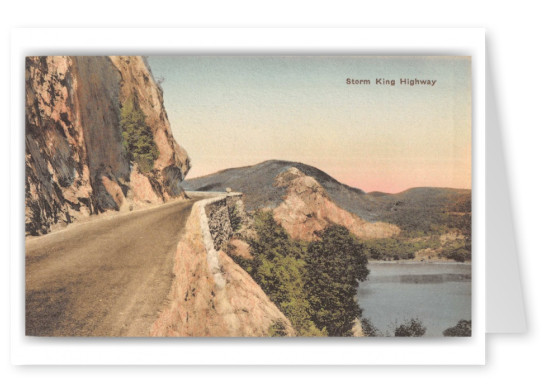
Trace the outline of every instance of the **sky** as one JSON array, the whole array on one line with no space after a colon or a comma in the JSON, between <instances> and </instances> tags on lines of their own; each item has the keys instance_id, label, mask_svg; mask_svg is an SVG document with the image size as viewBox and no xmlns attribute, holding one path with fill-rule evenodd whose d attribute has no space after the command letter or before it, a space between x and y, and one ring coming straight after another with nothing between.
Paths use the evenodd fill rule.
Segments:
<instances>
[{"instance_id":1,"label":"sky","mask_svg":"<svg viewBox=\"0 0 551 391\"><path fill-rule=\"evenodd\" d=\"M206 175L223 169L256 164L269 159L296 161L317 167L341 182L368 191L398 192L420 186L471 188L471 57L273 56L193 56L161 57L149 56L148 60L155 78L163 80L164 101L174 137L188 152L192 165L188 178ZM399 79L437 80L434 86L401 84ZM369 80L371 84L347 84L347 79ZM376 84L377 79L395 80L395 85Z\"/></svg>"}]
</instances>

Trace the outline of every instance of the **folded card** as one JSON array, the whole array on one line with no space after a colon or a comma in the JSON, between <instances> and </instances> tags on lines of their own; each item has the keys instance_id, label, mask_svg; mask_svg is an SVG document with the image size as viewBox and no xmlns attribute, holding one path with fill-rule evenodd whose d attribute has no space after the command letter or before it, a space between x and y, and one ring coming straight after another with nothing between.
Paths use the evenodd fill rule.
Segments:
<instances>
[{"instance_id":1,"label":"folded card","mask_svg":"<svg viewBox=\"0 0 551 391\"><path fill-rule=\"evenodd\" d=\"M391 53L330 53L215 55L85 56L81 55L45 56L26 52L14 62L25 78L24 99L25 177L24 186L25 229L24 278L24 323L15 323L23 346L46 352L57 343L56 337L175 337L171 350L186 343L186 349L224 349L229 346L266 352L256 356L266 364L280 361L268 351L284 347L307 352L305 363L380 363L481 363L484 350L484 109L484 44L481 30L454 31L464 44L437 55L419 47L416 54L395 51L402 31L387 35ZM77 340L68 349L100 351L93 339ZM426 47L441 48L439 39L423 30L416 32ZM229 340L214 346L207 337L295 337L270 339ZM355 352L338 358L315 353L324 348ZM188 358L175 363L205 363L203 355L192 361ZM372 40L380 31L359 30ZM147 356L130 362L150 363L154 356ZM326 337L342 337L338 347ZM436 352L447 352L447 360Z\"/></svg>"}]
</instances>

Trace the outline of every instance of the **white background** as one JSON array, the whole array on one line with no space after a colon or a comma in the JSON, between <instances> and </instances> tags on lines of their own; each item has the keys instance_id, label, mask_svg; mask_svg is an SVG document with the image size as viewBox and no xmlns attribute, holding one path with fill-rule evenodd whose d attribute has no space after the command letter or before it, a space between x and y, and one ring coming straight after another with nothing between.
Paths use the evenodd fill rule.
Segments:
<instances>
[{"instance_id":1,"label":"white background","mask_svg":"<svg viewBox=\"0 0 551 391\"><path fill-rule=\"evenodd\" d=\"M152 27L179 26L287 26L333 27L487 27L488 61L494 73L521 258L521 273L525 292L529 333L522 336L489 336L487 342L487 367L371 367L371 368L132 368L132 367L95 368L17 368L9 365L8 342L8 191L2 192L3 259L2 259L2 382L10 389L123 389L194 388L243 389L250 385L256 389L306 388L306 389L380 388L417 390L438 389L465 390L467 387L516 389L520 387L544 388L550 384L547 376L550 315L548 302L551 297L549 281L548 222L551 221L547 198L551 193L548 169L550 166L548 115L551 101L549 38L551 32L547 18L550 14L533 1L508 5L505 2L464 1L458 2L377 2L377 5L341 1L325 5L320 0L302 5L278 1L277 3L250 2L203 3L202 7L181 2L132 2L120 5L112 1L83 2L82 5L75 1L33 2L3 5L2 19L3 49L1 91L5 142L2 145L0 160L5 173L9 171L8 129L9 129L9 27L112 26ZM4 185L9 181L4 173Z\"/></svg>"}]
</instances>

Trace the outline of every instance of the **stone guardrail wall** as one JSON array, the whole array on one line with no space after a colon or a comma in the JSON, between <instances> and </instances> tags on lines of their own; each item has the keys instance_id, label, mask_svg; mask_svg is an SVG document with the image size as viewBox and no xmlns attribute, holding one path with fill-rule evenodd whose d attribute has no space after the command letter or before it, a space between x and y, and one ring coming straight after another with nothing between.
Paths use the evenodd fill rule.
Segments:
<instances>
[{"instance_id":1,"label":"stone guardrail wall","mask_svg":"<svg viewBox=\"0 0 551 391\"><path fill-rule=\"evenodd\" d=\"M229 209L231 207L242 207L242 200L241 202L242 193L227 193L220 196L199 201L193 206L199 208L199 215L202 234L205 247L207 254L207 262L210 270L214 277L215 283L219 288L225 287L226 282L219 267L218 251L230 238L232 234L232 230Z\"/></svg>"},{"instance_id":2,"label":"stone guardrail wall","mask_svg":"<svg viewBox=\"0 0 551 391\"><path fill-rule=\"evenodd\" d=\"M271 327L277 322L283 322L289 336L297 335L291 323L247 272L238 265L222 250L225 243L232 235L232 217L234 217L234 227L239 225L237 220L245 217L240 193L208 193L202 192L188 195L200 197L208 196L212 197L195 202L186 223L186 229L175 253L174 277L167 303L150 330L151 336L213 336L222 337L267 336L271 335Z\"/></svg>"},{"instance_id":3,"label":"stone guardrail wall","mask_svg":"<svg viewBox=\"0 0 551 391\"><path fill-rule=\"evenodd\" d=\"M220 250L225 243L229 240L233 232L230 211L235 209L239 200L241 199L241 195L231 195L231 194L219 200L215 200L205 205L205 212L207 217L209 229L211 234L215 250Z\"/></svg>"}]
</instances>

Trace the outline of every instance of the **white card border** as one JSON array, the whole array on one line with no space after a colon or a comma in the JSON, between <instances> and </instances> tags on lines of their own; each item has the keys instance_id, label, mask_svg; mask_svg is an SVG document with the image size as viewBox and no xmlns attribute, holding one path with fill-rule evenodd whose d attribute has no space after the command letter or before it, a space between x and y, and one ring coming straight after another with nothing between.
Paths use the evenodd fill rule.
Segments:
<instances>
[{"instance_id":1,"label":"white card border","mask_svg":"<svg viewBox=\"0 0 551 391\"><path fill-rule=\"evenodd\" d=\"M297 28L253 28L125 29L59 29L27 28L12 30L11 38L10 227L10 356L13 364L20 365L237 365L436 365L464 364L480 365L485 363L485 43L484 28L455 29L429 29ZM346 339L334 338L299 339L219 338L203 339L189 338L167 339L129 338L41 338L24 336L24 129L24 56L31 55L168 54L204 54L270 54L461 55L472 56L473 100L473 301L473 337L445 339Z\"/></svg>"}]
</instances>

